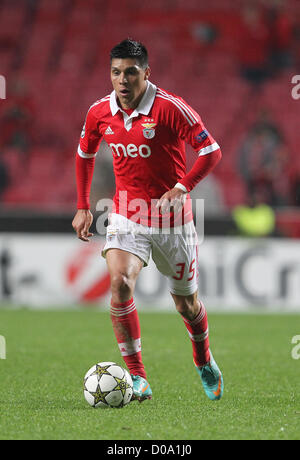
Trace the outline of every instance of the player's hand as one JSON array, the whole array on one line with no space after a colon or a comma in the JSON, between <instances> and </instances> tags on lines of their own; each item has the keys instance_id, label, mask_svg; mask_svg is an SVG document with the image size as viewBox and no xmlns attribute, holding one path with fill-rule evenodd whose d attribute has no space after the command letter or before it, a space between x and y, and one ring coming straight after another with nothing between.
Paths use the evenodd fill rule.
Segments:
<instances>
[{"instance_id":1,"label":"player's hand","mask_svg":"<svg viewBox=\"0 0 300 460\"><path fill-rule=\"evenodd\" d=\"M89 230L91 226L93 221L93 217L92 213L88 210L81 209L79 210L78 210L73 220L72 225L74 229L77 234L78 238L82 240L82 241L89 242L89 237L92 237L93 235Z\"/></svg>"},{"instance_id":2,"label":"player's hand","mask_svg":"<svg viewBox=\"0 0 300 460\"><path fill-rule=\"evenodd\" d=\"M181 211L185 203L186 199L187 193L178 188L174 187L174 188L165 193L158 201L156 205L156 208L160 208L161 214L165 214L170 212L174 212L174 214L175 214Z\"/></svg>"}]
</instances>

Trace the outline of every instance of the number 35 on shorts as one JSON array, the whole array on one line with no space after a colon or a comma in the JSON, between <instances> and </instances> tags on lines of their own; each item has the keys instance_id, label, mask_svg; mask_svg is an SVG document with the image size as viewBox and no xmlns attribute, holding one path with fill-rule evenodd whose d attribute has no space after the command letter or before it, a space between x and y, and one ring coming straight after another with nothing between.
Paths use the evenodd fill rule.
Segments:
<instances>
[{"instance_id":1,"label":"number 35 on shorts","mask_svg":"<svg viewBox=\"0 0 300 460\"><path fill-rule=\"evenodd\" d=\"M174 279L179 281L182 280L185 274L189 275L187 279L187 281L192 281L194 278L196 272L196 268L195 265L196 259L193 259L189 267L188 267L186 263L177 263L176 265L177 269L176 272L176 276L173 276L173 280ZM188 272L185 271L188 269Z\"/></svg>"}]
</instances>

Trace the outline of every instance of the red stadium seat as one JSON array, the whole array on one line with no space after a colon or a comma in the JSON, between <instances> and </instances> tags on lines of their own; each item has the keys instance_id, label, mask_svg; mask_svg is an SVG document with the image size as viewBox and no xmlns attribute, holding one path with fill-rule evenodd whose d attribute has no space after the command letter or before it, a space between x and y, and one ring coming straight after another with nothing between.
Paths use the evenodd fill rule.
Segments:
<instances>
[{"instance_id":1,"label":"red stadium seat","mask_svg":"<svg viewBox=\"0 0 300 460\"><path fill-rule=\"evenodd\" d=\"M236 161L240 145L261 108L268 107L275 122L279 123L287 142L288 148L295 159L294 166L300 170L300 162L298 152L299 140L299 103L292 99L289 85L294 69L267 81L258 94L241 76L236 54L240 23L240 2L212 0L204 3L197 0L153 0L149 3L132 0L125 0L121 2L100 2L96 0L75 0L69 3L58 0L41 0L36 3L36 14L30 18L26 15L29 11L30 2L19 0L17 9L10 0L2 0L0 15L0 73L9 76L16 56L16 45L20 40L25 19L32 21L23 37L25 46L19 48L18 67L13 74L28 83L37 112L34 128L36 144L32 145L26 167L26 176L20 186L19 177L22 171L17 150L3 156L12 177L12 182L5 196L6 203L14 203L51 208L55 203L68 208L68 203L73 203L74 197L73 157L75 148L88 107L98 99L110 93L111 89L109 78L109 51L115 43L129 36L145 43L150 52L151 79L161 87L179 94L200 113L207 127L217 139L223 150L223 160L216 170L216 174L223 185L224 196L229 209L247 198L244 185L236 170ZM215 40L207 43L196 33L200 24L207 24L216 30ZM285 6L287 13L292 20L300 16L300 1L290 0ZM55 188L51 187L53 180L58 174L61 179ZM62 155L65 159L64 170L60 166ZM56 147L51 148L48 137Z\"/></svg>"}]
</instances>

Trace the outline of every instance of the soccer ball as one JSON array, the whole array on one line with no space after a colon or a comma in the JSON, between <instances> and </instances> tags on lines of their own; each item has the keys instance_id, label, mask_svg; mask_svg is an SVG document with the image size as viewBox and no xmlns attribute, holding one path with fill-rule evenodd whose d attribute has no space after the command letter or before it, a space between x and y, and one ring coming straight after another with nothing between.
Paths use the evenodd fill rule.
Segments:
<instances>
[{"instance_id":1,"label":"soccer ball","mask_svg":"<svg viewBox=\"0 0 300 460\"><path fill-rule=\"evenodd\" d=\"M110 407L117 408L123 407L129 403L133 394L133 383L130 375L127 370L113 362L100 362L89 369L84 378L84 396L89 405L95 408L106 408Z\"/></svg>"}]
</instances>

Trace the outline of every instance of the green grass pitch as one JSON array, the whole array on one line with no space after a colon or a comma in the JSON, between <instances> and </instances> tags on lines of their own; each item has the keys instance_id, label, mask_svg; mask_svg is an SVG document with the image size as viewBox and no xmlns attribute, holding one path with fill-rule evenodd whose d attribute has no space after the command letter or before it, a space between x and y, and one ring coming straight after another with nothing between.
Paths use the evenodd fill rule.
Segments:
<instances>
[{"instance_id":1,"label":"green grass pitch","mask_svg":"<svg viewBox=\"0 0 300 460\"><path fill-rule=\"evenodd\" d=\"M184 324L177 313L140 313L142 332L143 358L154 395L153 400L142 403L134 402L121 409L94 409L87 405L83 396L83 375L96 362L111 360L123 365L112 332L109 313L92 310L50 311L10 310L0 308L0 334L6 338L6 359L0 360L0 439L47 439L156 440L265 439L291 440L300 438L300 361L292 358L292 337L300 334L300 316L295 315L247 314L209 314L211 346L216 360L223 372L225 384L224 398L218 402L212 402L206 398L192 361L191 346Z\"/></svg>"}]
</instances>

